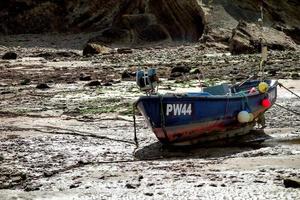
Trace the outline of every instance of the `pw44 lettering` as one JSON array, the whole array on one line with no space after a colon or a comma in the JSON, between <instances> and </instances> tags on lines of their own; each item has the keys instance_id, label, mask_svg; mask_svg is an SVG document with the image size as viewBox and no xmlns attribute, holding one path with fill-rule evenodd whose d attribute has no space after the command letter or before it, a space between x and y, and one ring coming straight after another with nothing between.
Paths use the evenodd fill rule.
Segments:
<instances>
[{"instance_id":1,"label":"pw44 lettering","mask_svg":"<svg viewBox=\"0 0 300 200\"><path fill-rule=\"evenodd\" d=\"M166 107L166 116L174 116L187 115L191 115L192 113L192 105L190 104L167 104Z\"/></svg>"}]
</instances>

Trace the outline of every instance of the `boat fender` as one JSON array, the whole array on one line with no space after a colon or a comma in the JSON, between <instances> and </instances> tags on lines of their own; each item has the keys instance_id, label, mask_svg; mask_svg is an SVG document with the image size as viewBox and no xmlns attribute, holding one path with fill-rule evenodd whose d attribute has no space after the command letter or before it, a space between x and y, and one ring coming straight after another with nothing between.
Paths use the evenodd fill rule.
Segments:
<instances>
[{"instance_id":1,"label":"boat fender","mask_svg":"<svg viewBox=\"0 0 300 200\"><path fill-rule=\"evenodd\" d=\"M258 86L258 89L260 93L264 93L268 91L269 85L265 82L260 82Z\"/></svg>"},{"instance_id":2,"label":"boat fender","mask_svg":"<svg viewBox=\"0 0 300 200\"><path fill-rule=\"evenodd\" d=\"M249 94L253 94L257 92L256 88L254 87L252 87L249 92Z\"/></svg>"},{"instance_id":3,"label":"boat fender","mask_svg":"<svg viewBox=\"0 0 300 200\"><path fill-rule=\"evenodd\" d=\"M238 114L238 121L241 123L245 123L249 122L250 118L250 116L248 112L244 110L242 112L241 110Z\"/></svg>"},{"instance_id":4,"label":"boat fender","mask_svg":"<svg viewBox=\"0 0 300 200\"><path fill-rule=\"evenodd\" d=\"M251 113L249 113L249 118L250 116L249 121L250 122L252 122L254 119L254 115Z\"/></svg>"},{"instance_id":5,"label":"boat fender","mask_svg":"<svg viewBox=\"0 0 300 200\"><path fill-rule=\"evenodd\" d=\"M265 108L269 108L271 105L271 101L267 98L266 98L262 100L261 105Z\"/></svg>"}]
</instances>

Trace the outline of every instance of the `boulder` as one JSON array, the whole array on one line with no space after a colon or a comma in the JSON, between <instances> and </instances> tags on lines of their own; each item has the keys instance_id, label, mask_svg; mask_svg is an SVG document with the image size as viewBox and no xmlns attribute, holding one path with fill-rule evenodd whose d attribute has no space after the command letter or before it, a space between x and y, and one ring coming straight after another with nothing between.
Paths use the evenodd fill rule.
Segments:
<instances>
[{"instance_id":1,"label":"boulder","mask_svg":"<svg viewBox=\"0 0 300 200\"><path fill-rule=\"evenodd\" d=\"M36 86L37 89L46 90L44 89L49 89L50 87L45 83L40 83Z\"/></svg>"},{"instance_id":2,"label":"boulder","mask_svg":"<svg viewBox=\"0 0 300 200\"><path fill-rule=\"evenodd\" d=\"M92 87L97 86L95 87L100 86L101 86L101 83L97 80L95 80L90 82L84 85L87 86Z\"/></svg>"},{"instance_id":3,"label":"boulder","mask_svg":"<svg viewBox=\"0 0 300 200\"><path fill-rule=\"evenodd\" d=\"M121 79L124 80L130 80L135 78L136 74L135 72L131 72L127 70L124 70L121 75Z\"/></svg>"},{"instance_id":4,"label":"boulder","mask_svg":"<svg viewBox=\"0 0 300 200\"><path fill-rule=\"evenodd\" d=\"M187 66L176 66L171 69L171 74L178 72L181 73L189 73L191 69L191 67Z\"/></svg>"},{"instance_id":5,"label":"boulder","mask_svg":"<svg viewBox=\"0 0 300 200\"><path fill-rule=\"evenodd\" d=\"M295 179L285 178L283 182L285 187L288 188L300 188L300 179Z\"/></svg>"},{"instance_id":6,"label":"boulder","mask_svg":"<svg viewBox=\"0 0 300 200\"><path fill-rule=\"evenodd\" d=\"M81 73L79 77L79 80L82 81L91 81L92 79L91 75L88 75Z\"/></svg>"},{"instance_id":7,"label":"boulder","mask_svg":"<svg viewBox=\"0 0 300 200\"><path fill-rule=\"evenodd\" d=\"M295 50L297 47L296 43L288 36L285 33L269 27L265 27L261 28L259 25L251 23L247 23L243 21L240 21L237 27L233 31L232 36L229 41L230 46L230 50L232 54L236 54L259 53L261 50L261 42L263 42L269 49L274 50Z\"/></svg>"},{"instance_id":8,"label":"boulder","mask_svg":"<svg viewBox=\"0 0 300 200\"><path fill-rule=\"evenodd\" d=\"M17 59L17 54L14 52L9 52L5 53L2 57L3 60L12 60Z\"/></svg>"},{"instance_id":9,"label":"boulder","mask_svg":"<svg viewBox=\"0 0 300 200\"><path fill-rule=\"evenodd\" d=\"M112 49L108 47L103 45L93 43L90 43L86 44L86 45L83 50L83 54L84 56L98 54L109 53L111 50Z\"/></svg>"}]
</instances>

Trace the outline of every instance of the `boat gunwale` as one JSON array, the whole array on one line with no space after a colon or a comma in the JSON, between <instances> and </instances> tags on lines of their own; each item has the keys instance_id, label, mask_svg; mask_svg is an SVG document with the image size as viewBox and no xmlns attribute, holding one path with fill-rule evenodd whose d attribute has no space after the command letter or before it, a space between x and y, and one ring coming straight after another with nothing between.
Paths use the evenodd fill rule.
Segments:
<instances>
[{"instance_id":1,"label":"boat gunwale","mask_svg":"<svg viewBox=\"0 0 300 200\"><path fill-rule=\"evenodd\" d=\"M269 93L274 89L276 89L278 82L277 80L270 80L272 84L268 89L268 91L264 93L257 92L257 93L241 95L232 96L226 95L219 95L201 96L187 96L186 93L182 93L166 94L160 95L158 94L146 96L140 96L138 100L134 103L138 104L139 102L139 101L147 99L173 98L175 97L179 99L181 98L188 99L193 99L191 100L199 99L203 99L208 100L206 99L219 100L227 100L232 99L236 100L237 99L241 99L250 97L254 97L263 96Z\"/></svg>"}]
</instances>

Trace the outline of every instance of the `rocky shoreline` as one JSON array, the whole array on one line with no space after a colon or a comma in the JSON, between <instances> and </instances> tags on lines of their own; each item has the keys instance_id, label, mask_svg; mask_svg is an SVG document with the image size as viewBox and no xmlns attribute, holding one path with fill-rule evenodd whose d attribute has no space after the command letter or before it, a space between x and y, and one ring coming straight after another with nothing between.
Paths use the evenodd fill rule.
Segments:
<instances>
[{"instance_id":1,"label":"rocky shoreline","mask_svg":"<svg viewBox=\"0 0 300 200\"><path fill-rule=\"evenodd\" d=\"M226 50L215 46L208 48L200 44L185 43L171 46L142 47L122 50L112 49L107 53L91 56L82 56L82 48L92 34L66 35L48 35L19 35L0 37L0 56L10 51L17 53L17 59L7 60L0 60L0 186L1 199L136 199L172 199L176 198L187 199L251 198L264 199L295 199L300 195L299 190L285 185L286 180L300 178L299 116L294 115L283 109L275 106L266 113L267 123L266 131L273 139L261 144L236 145L224 147L198 147L190 149L166 149L160 145L154 135L144 124L142 118L138 116L138 128L140 147L134 152L131 103L141 94L134 82L134 71L138 68L156 67L162 80L160 91L173 91L199 87L199 83L208 85L223 81L231 83L244 80L257 71L260 55L232 55ZM299 95L300 51L270 51L265 71L268 78L278 79ZM287 94L284 90L280 88L277 103L299 111L299 100ZM205 76L199 81L199 72Z\"/></svg>"}]
</instances>

